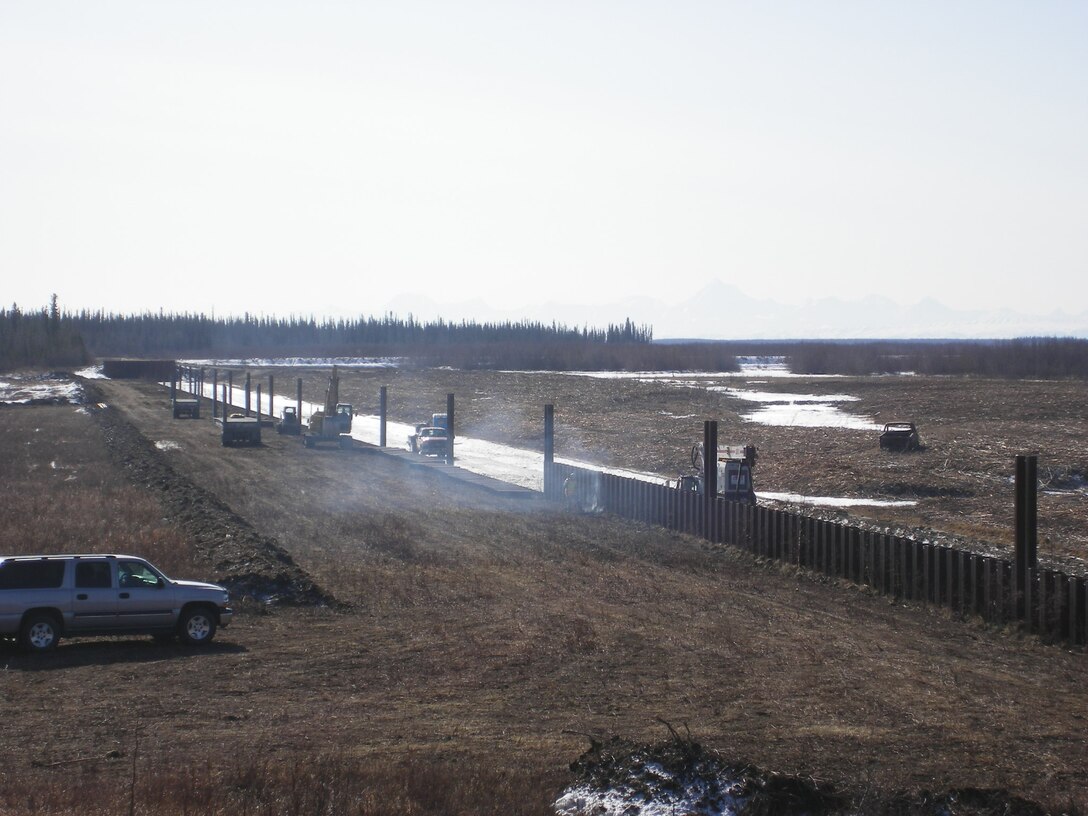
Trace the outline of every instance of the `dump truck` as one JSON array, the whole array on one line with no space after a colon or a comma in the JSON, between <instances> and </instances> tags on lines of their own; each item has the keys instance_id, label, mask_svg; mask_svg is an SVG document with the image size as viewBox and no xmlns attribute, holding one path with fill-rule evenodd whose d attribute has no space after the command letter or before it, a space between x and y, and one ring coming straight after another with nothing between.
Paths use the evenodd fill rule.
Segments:
<instances>
[{"instance_id":1,"label":"dump truck","mask_svg":"<svg viewBox=\"0 0 1088 816\"><path fill-rule=\"evenodd\" d=\"M756 503L752 473L755 466L757 455L755 445L719 445L716 458L717 495L728 500L752 504ZM704 463L703 445L700 443L693 446L691 453L691 463L694 473L682 475L669 483L670 487L678 490L694 492L702 495L705 491L704 480L702 474Z\"/></svg>"},{"instance_id":2,"label":"dump truck","mask_svg":"<svg viewBox=\"0 0 1088 816\"><path fill-rule=\"evenodd\" d=\"M323 410L311 414L309 423L301 433L304 445L309 448L324 442L335 442L342 448L351 448L352 440L350 434L354 412L352 404L339 402L339 383L338 368L334 366L326 393Z\"/></svg>"},{"instance_id":3,"label":"dump truck","mask_svg":"<svg viewBox=\"0 0 1088 816\"><path fill-rule=\"evenodd\" d=\"M200 418L200 399L193 397L191 398L174 398L172 408L174 419L185 417L192 418Z\"/></svg>"},{"instance_id":4,"label":"dump truck","mask_svg":"<svg viewBox=\"0 0 1088 816\"><path fill-rule=\"evenodd\" d=\"M258 418L254 416L248 416L243 413L235 412L215 420L221 427L221 439L223 447L238 444L246 444L257 445L261 444L261 426Z\"/></svg>"}]
</instances>

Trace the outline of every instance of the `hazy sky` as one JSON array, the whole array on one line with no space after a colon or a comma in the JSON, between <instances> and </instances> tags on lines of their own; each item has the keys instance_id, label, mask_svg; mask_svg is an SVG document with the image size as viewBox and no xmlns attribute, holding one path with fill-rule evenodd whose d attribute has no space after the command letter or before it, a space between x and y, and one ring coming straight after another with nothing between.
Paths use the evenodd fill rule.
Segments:
<instances>
[{"instance_id":1,"label":"hazy sky","mask_svg":"<svg viewBox=\"0 0 1088 816\"><path fill-rule=\"evenodd\" d=\"M56 292L63 307L279 314L380 314L396 294L421 291L453 302L479 297L499 308L546 300L601 303L637 293L675 303L716 280L789 303L822 296L886 295L905 304L928 295L956 308L1088 309L1088 2L1060 1L800 2L521 2L213 1L67 2L0 0L0 302L38 309Z\"/></svg>"}]
</instances>

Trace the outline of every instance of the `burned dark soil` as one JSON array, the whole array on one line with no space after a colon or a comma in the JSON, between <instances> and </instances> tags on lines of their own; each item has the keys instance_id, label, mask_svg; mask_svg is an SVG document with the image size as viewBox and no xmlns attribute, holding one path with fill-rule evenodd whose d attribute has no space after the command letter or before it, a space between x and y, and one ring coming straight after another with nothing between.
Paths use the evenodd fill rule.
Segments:
<instances>
[{"instance_id":1,"label":"burned dark soil","mask_svg":"<svg viewBox=\"0 0 1088 816\"><path fill-rule=\"evenodd\" d=\"M4 520L30 529L65 514L66 491L108 469L161 509L158 523L187 548L186 576L231 582L241 600L236 621L202 652L135 639L65 641L52 655L30 656L2 646L5 717L0 773L4 790L77 790L90 777L151 786L164 767L269 768L329 760L383 768L438 761L454 771L441 778L525 779L522 812L543 813L577 774L569 768L591 739L604 743L615 735L639 744L662 738L662 720L684 726L731 763L813 783L873 812L932 812L905 808L928 792L999 791L992 801L1033 800L1051 812L1088 807L1088 695L1084 695L1085 656L932 609L904 604L661 530L612 518L575 516L539 500L511 502L363 450L306 450L297 439L268 433L259 448L222 448L210 420L174 420L159 386L104 382L88 407L41 406L0 410L6 483L57 473L34 489L50 498ZM924 404L944 412L925 418L921 395L895 411L920 423L927 451L896 459L876 452L872 434L814 432L796 441L781 428L758 438L719 395L639 383L596 384L572 377L398 371L347 376L345 398L376 409L378 386L390 385L392 418L408 421L444 406L445 393L457 392L460 431L529 446L540 442L542 405L556 404L561 452L641 470L677 469L705 417L761 445L760 486L822 495L885 485L920 498L912 517L870 517L871 522L930 527L980 539L1002 535L1008 456L1034 446L1044 462L1083 474L1082 432L1068 428L1072 392L1049 397L1060 414L1037 436L1001 438L996 428L1042 427L1023 411L1039 395L1024 394L1001 420L979 417L989 383L973 408L937 389ZM87 519L88 533L64 549L113 550L106 525ZM865 393L853 389L869 406L907 399L909 392ZM1072 543L1078 530L1074 511L1049 534ZM805 466L782 453L787 444L808 452ZM319 376L306 398L320 399ZM23 799L4 808L29 813ZM75 451L106 450L101 459Z\"/></svg>"}]
</instances>

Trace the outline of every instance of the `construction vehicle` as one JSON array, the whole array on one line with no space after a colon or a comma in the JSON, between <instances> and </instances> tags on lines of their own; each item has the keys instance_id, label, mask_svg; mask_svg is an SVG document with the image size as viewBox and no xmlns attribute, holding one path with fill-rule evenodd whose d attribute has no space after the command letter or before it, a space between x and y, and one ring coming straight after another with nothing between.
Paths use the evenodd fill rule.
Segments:
<instances>
[{"instance_id":1,"label":"construction vehicle","mask_svg":"<svg viewBox=\"0 0 1088 816\"><path fill-rule=\"evenodd\" d=\"M285 435L299 435L301 431L301 426L298 415L296 406L287 406L282 409L280 420L276 423L275 428L278 434Z\"/></svg>"},{"instance_id":2,"label":"construction vehicle","mask_svg":"<svg viewBox=\"0 0 1088 816\"><path fill-rule=\"evenodd\" d=\"M221 441L223 446L230 446L236 444L244 444L261 445L261 427L258 417L250 416L240 412L235 412L223 417L216 417L215 422L221 426Z\"/></svg>"},{"instance_id":3,"label":"construction vehicle","mask_svg":"<svg viewBox=\"0 0 1088 816\"><path fill-rule=\"evenodd\" d=\"M902 452L908 452L922 449L922 443L915 424L911 422L893 422L885 424L879 438L879 447L883 450Z\"/></svg>"},{"instance_id":4,"label":"construction vehicle","mask_svg":"<svg viewBox=\"0 0 1088 816\"><path fill-rule=\"evenodd\" d=\"M175 398L173 401L173 419L185 417L194 418L200 418L200 400L194 397L192 398Z\"/></svg>"},{"instance_id":5,"label":"construction vehicle","mask_svg":"<svg viewBox=\"0 0 1088 816\"><path fill-rule=\"evenodd\" d=\"M353 417L353 405L339 402L339 379L337 366L334 366L327 390L323 410L311 414L308 425L301 433L304 445L309 448L324 442L335 442L342 448L350 448L352 444L351 430Z\"/></svg>"},{"instance_id":6,"label":"construction vehicle","mask_svg":"<svg viewBox=\"0 0 1088 816\"><path fill-rule=\"evenodd\" d=\"M756 460L756 449L754 445L719 445L716 458L717 495L732 501L755 504L756 500L752 475ZM694 492L702 495L705 491L703 474L704 462L704 452L702 442L693 446L691 453L691 463L694 473L681 475L675 480L669 482L669 486L678 490Z\"/></svg>"}]
</instances>

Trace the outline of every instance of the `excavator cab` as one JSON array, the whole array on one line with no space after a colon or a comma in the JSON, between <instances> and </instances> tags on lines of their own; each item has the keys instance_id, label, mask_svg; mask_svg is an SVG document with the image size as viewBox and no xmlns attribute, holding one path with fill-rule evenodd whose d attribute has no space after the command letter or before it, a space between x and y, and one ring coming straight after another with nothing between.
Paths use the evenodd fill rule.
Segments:
<instances>
[{"instance_id":1,"label":"excavator cab","mask_svg":"<svg viewBox=\"0 0 1088 816\"><path fill-rule=\"evenodd\" d=\"M338 419L339 427L341 433L347 433L351 431L352 422L354 413L352 404L342 403L337 403L335 412Z\"/></svg>"}]
</instances>

